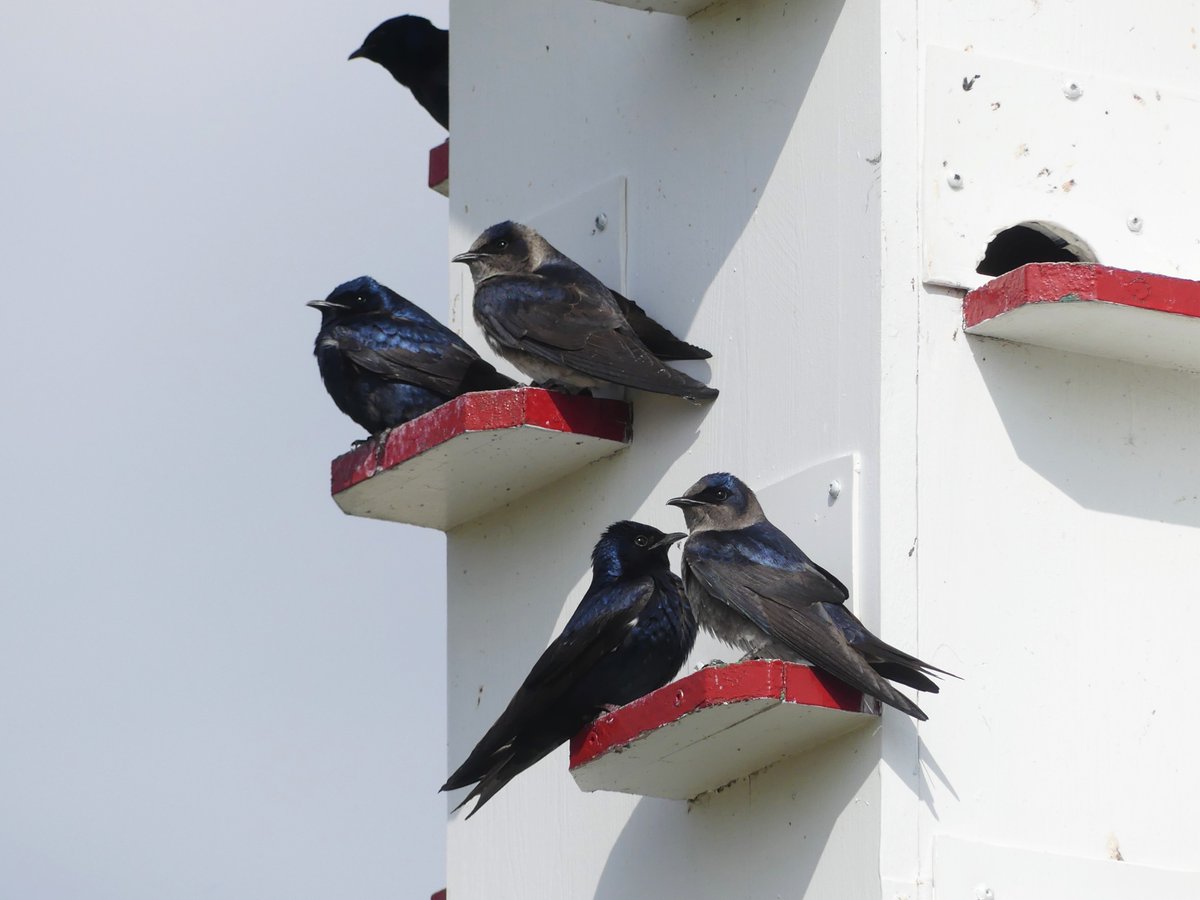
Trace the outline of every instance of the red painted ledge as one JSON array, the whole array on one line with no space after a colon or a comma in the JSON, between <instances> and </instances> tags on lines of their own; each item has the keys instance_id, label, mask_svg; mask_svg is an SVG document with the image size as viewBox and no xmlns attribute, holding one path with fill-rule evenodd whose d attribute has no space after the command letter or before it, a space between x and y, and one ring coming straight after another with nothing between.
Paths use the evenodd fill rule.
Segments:
<instances>
[{"instance_id":1,"label":"red painted ledge","mask_svg":"<svg viewBox=\"0 0 1200 900\"><path fill-rule=\"evenodd\" d=\"M803 665L776 661L752 661L702 669L594 721L571 741L570 767L583 790L600 789L679 799L690 798L841 735L875 719L873 701L867 701L870 712L864 712L864 695L826 674Z\"/></svg>"},{"instance_id":2,"label":"red painted ledge","mask_svg":"<svg viewBox=\"0 0 1200 900\"><path fill-rule=\"evenodd\" d=\"M863 695L828 675L806 666L775 660L754 660L733 665L707 667L668 685L598 719L572 739L570 762L572 768L586 764L616 746L628 744L641 735L698 710L718 705L768 698L858 713Z\"/></svg>"},{"instance_id":3,"label":"red painted ledge","mask_svg":"<svg viewBox=\"0 0 1200 900\"><path fill-rule=\"evenodd\" d=\"M1200 371L1200 282L1167 276L1118 269L1089 263L1031 263L997 278L966 295L963 306L964 329L969 333L1144 364Z\"/></svg>"},{"instance_id":4,"label":"red painted ledge","mask_svg":"<svg viewBox=\"0 0 1200 900\"><path fill-rule=\"evenodd\" d=\"M569 395L526 386L515 389L465 394L333 460L331 467L331 486L335 501L348 514L384 519L446 530L478 516L625 447L630 440L631 410L624 401Z\"/></svg>"},{"instance_id":5,"label":"red painted ledge","mask_svg":"<svg viewBox=\"0 0 1200 900\"><path fill-rule=\"evenodd\" d=\"M449 138L443 143L431 149L429 156L429 165L428 184L431 189L445 196L449 194Z\"/></svg>"}]
</instances>

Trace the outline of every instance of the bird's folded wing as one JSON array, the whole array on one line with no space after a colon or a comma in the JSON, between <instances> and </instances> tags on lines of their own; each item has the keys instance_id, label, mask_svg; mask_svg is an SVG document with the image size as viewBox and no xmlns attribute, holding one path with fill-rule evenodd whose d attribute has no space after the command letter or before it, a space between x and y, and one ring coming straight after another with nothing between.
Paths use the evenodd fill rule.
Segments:
<instances>
[{"instance_id":1,"label":"bird's folded wing","mask_svg":"<svg viewBox=\"0 0 1200 900\"><path fill-rule=\"evenodd\" d=\"M445 335L419 324L406 324L402 331L392 329L390 333L372 332L364 333L361 329L345 327L333 328L333 336L342 352L352 363L360 368L386 379L420 386L452 396L456 394L465 374L480 359L467 344L459 339L449 340Z\"/></svg>"},{"instance_id":2,"label":"bird's folded wing","mask_svg":"<svg viewBox=\"0 0 1200 900\"><path fill-rule=\"evenodd\" d=\"M666 366L638 339L607 290L600 294L537 275L505 276L487 281L478 288L475 299L475 314L492 338L508 348L529 353L544 360L605 380L644 390L680 392L693 385L703 391L709 390L684 374Z\"/></svg>"},{"instance_id":3,"label":"bird's folded wing","mask_svg":"<svg viewBox=\"0 0 1200 900\"><path fill-rule=\"evenodd\" d=\"M496 722L490 727L464 762L448 779L443 789L455 789L481 779L531 721L553 713L553 704L602 658L619 647L655 593L653 581L648 578L601 588L606 594L598 598L591 590L561 635L545 650Z\"/></svg>"},{"instance_id":4,"label":"bird's folded wing","mask_svg":"<svg viewBox=\"0 0 1200 900\"><path fill-rule=\"evenodd\" d=\"M851 648L841 631L828 615L821 598L830 596L831 587L821 574L807 565L796 570L776 568L761 562L755 562L735 548L731 554L729 542L711 539L703 532L690 538L685 550L685 562L691 576L699 580L708 594L739 612L766 633L788 645L799 655L858 689L882 689L880 680L862 657ZM840 592L836 592L835 604L842 602Z\"/></svg>"},{"instance_id":5,"label":"bird's folded wing","mask_svg":"<svg viewBox=\"0 0 1200 900\"><path fill-rule=\"evenodd\" d=\"M813 561L781 531L769 522L734 531L701 532L692 536L686 545L690 555L727 563L736 568L738 575L758 593L799 608L814 602L843 604L850 593L837 578Z\"/></svg>"},{"instance_id":6,"label":"bird's folded wing","mask_svg":"<svg viewBox=\"0 0 1200 900\"><path fill-rule=\"evenodd\" d=\"M709 359L712 354L702 348L684 342L655 320L637 303L605 285L584 269L571 261L564 259L545 263L538 267L535 274L553 284L576 290L601 299L609 296L636 336L659 360Z\"/></svg>"},{"instance_id":7,"label":"bird's folded wing","mask_svg":"<svg viewBox=\"0 0 1200 900\"><path fill-rule=\"evenodd\" d=\"M654 596L655 586L651 578L640 578L602 586L590 591L562 633L543 653L525 680L524 687L532 691L560 681L571 681L579 673L586 672L603 657L619 648Z\"/></svg>"}]
</instances>

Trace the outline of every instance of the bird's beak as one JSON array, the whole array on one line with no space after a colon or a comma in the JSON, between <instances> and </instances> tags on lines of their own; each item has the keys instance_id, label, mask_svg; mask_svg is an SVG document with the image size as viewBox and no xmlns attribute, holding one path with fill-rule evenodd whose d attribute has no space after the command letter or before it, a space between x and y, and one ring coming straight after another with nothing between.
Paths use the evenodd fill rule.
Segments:
<instances>
[{"instance_id":1,"label":"bird's beak","mask_svg":"<svg viewBox=\"0 0 1200 900\"><path fill-rule=\"evenodd\" d=\"M322 311L329 309L343 309L347 308L340 304L327 300L313 300L306 303L306 306Z\"/></svg>"},{"instance_id":2,"label":"bird's beak","mask_svg":"<svg viewBox=\"0 0 1200 900\"><path fill-rule=\"evenodd\" d=\"M672 533L666 535L652 546L652 549L663 547L669 547L679 541L687 537L687 533Z\"/></svg>"},{"instance_id":3,"label":"bird's beak","mask_svg":"<svg viewBox=\"0 0 1200 900\"><path fill-rule=\"evenodd\" d=\"M690 506L697 506L706 505L701 501L686 497L677 497L667 501L667 505L672 505L682 508Z\"/></svg>"},{"instance_id":4,"label":"bird's beak","mask_svg":"<svg viewBox=\"0 0 1200 900\"><path fill-rule=\"evenodd\" d=\"M347 58L348 61L363 57L365 54L365 45L363 45L350 54Z\"/></svg>"},{"instance_id":5,"label":"bird's beak","mask_svg":"<svg viewBox=\"0 0 1200 900\"><path fill-rule=\"evenodd\" d=\"M451 259L451 262L456 263L469 263L483 258L483 255L472 251L466 251L468 252L461 253Z\"/></svg>"}]
</instances>

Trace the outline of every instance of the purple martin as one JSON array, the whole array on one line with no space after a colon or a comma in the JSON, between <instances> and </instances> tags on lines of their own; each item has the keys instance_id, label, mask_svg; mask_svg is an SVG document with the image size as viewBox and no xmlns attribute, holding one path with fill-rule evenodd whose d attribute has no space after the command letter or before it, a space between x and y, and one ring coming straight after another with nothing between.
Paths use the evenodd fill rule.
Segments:
<instances>
[{"instance_id":1,"label":"purple martin","mask_svg":"<svg viewBox=\"0 0 1200 900\"><path fill-rule=\"evenodd\" d=\"M314 350L322 379L337 407L372 435L410 420L466 392L512 388L517 384L483 360L462 338L414 304L372 278L363 276L338 286L327 298L306 304L321 311L322 319Z\"/></svg>"},{"instance_id":2,"label":"purple martin","mask_svg":"<svg viewBox=\"0 0 1200 900\"><path fill-rule=\"evenodd\" d=\"M440 789L444 791L475 785L456 810L472 799L479 798L468 819L513 778L572 737L599 714L632 701L666 684L684 664L696 638L697 624L679 578L669 569L668 548L686 535L680 533L666 534L650 526L623 520L608 527L592 552L593 581L561 634L545 650L503 712L467 758Z\"/></svg>"},{"instance_id":3,"label":"purple martin","mask_svg":"<svg viewBox=\"0 0 1200 900\"><path fill-rule=\"evenodd\" d=\"M682 509L690 533L683 552L683 582L702 628L724 641L746 651L747 657L775 658L814 665L849 685L922 721L928 716L884 679L890 679L921 691L937 693L940 687L927 676L933 673L949 674L885 643L871 633L844 605L850 593L838 579L810 559L801 549L767 519L752 489L728 473L713 473L699 480L682 496L667 502Z\"/></svg>"},{"instance_id":4,"label":"purple martin","mask_svg":"<svg viewBox=\"0 0 1200 900\"><path fill-rule=\"evenodd\" d=\"M612 384L697 400L714 399L719 392L662 363L663 359L706 358L711 354L680 340L650 318L637 305L610 291L595 277L553 247L531 227L505 221L485 230L469 249L452 260L468 264L475 284L474 316L494 350L540 383L578 390Z\"/></svg>"},{"instance_id":5,"label":"purple martin","mask_svg":"<svg viewBox=\"0 0 1200 900\"><path fill-rule=\"evenodd\" d=\"M348 59L365 58L382 65L401 85L409 88L415 98L440 125L449 129L448 66L449 54L448 31L436 27L427 18L411 15L404 15L384 21L370 32L359 48L349 55Z\"/></svg>"}]
</instances>

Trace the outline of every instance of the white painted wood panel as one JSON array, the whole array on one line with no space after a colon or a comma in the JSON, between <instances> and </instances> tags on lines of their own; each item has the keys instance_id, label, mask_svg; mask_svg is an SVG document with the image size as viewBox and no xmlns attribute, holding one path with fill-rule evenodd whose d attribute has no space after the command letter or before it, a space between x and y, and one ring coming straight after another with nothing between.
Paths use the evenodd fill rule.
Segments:
<instances>
[{"instance_id":1,"label":"white painted wood panel","mask_svg":"<svg viewBox=\"0 0 1200 900\"><path fill-rule=\"evenodd\" d=\"M924 242L924 280L935 284L972 288L988 279L975 271L990 240L1001 230L1025 222L1045 223L1093 252L1090 258L1117 267L1192 278L1200 277L1200 253L1187 208L1179 203L1180 195L1200 196L1200 180L1193 163L1195 143L1200 139L1200 97L1159 81L1112 78L1105 73L1061 65L1048 66L984 55L978 51L930 46L926 52L921 231Z\"/></svg>"},{"instance_id":2,"label":"white painted wood panel","mask_svg":"<svg viewBox=\"0 0 1200 900\"><path fill-rule=\"evenodd\" d=\"M1113 858L1088 858L1065 856L1031 849L983 844L940 835L935 839L934 898L977 898L981 900L1062 900L1066 898L1086 898L1090 900L1129 900L1134 897L1161 900L1193 900L1200 895L1200 871L1169 870L1133 864ZM1119 857L1119 848L1110 843L1108 852Z\"/></svg>"},{"instance_id":3,"label":"white painted wood panel","mask_svg":"<svg viewBox=\"0 0 1200 900\"><path fill-rule=\"evenodd\" d=\"M1075 855L1094 855L1113 831L1132 862L1176 868L1200 857L1200 831L1185 825L1200 789L1200 773L1191 762L1196 730L1187 678L1188 652L1175 637L1200 628L1191 561L1200 553L1200 460L1195 451L1200 430L1200 397L1196 376L1056 351L961 335L956 300L931 296L922 306L919 545L922 651L965 678L945 688L938 715L921 728L928 777L926 809L932 825L959 835Z\"/></svg>"},{"instance_id":4,"label":"white painted wood panel","mask_svg":"<svg viewBox=\"0 0 1200 900\"><path fill-rule=\"evenodd\" d=\"M876 553L879 302L878 156L879 150L879 6L868 0L781 0L720 6L690 19L646 15L596 2L451 0L452 102L455 112L450 249L457 253L490 223L550 208L616 176L626 178L626 293L683 337L713 351L714 359L685 367L723 390L715 404L704 406L634 392L634 441L630 449L448 536L450 674L448 763L457 764L503 707L528 668L577 603L587 582L587 556L602 528L617 518L636 518L673 531L683 520L666 502L708 471L730 470L759 487L861 448L859 548ZM468 823L456 816L448 823L449 892L456 900L543 897L762 896L867 897L878 895L878 730L865 728L694 804L581 793L567 772L565 747L522 775ZM878 587L873 569L855 576L867 622L878 621ZM817 559L848 550L822 550L819 528L794 535ZM464 310L472 297L466 272L454 267L451 284ZM692 663L730 652L707 639L699 643ZM484 346L469 315L461 317L468 341ZM771 516L785 526L792 512L774 503Z\"/></svg>"},{"instance_id":5,"label":"white painted wood panel","mask_svg":"<svg viewBox=\"0 0 1200 900\"><path fill-rule=\"evenodd\" d=\"M1195 34L1200 7L1189 0L1138 6L1058 0L999 0L985 5L919 0L914 20L893 8L885 12L883 169L884 228L881 464L884 530L879 562L887 596L884 619L918 624L920 655L965 677L945 684L932 719L908 736L884 729L885 754L908 739L920 753L911 769L892 767L882 778L881 864L885 898L960 896L968 881L945 892L934 885L935 834L952 834L973 843L1023 847L1057 858L1103 858L1114 835L1129 866L1150 869L1191 869L1200 855L1200 833L1190 825L1190 805L1200 788L1188 751L1199 735L1189 709L1186 654L1169 636L1197 629L1190 561L1198 553L1195 436L1200 430L1197 382L1193 375L963 336L959 294L920 283L928 274L916 240L949 240L949 264L971 271L984 244L967 233L998 228L1023 189L1001 182L981 200L982 220L950 210L973 186L932 199L926 192L928 164L944 158L929 151L932 81L953 108L1019 71L1078 73L1088 100L1088 84L1149 86L1172 98L1173 117L1099 132L1094 122L1077 122L1056 100L1033 111L1044 145L1064 149L1079 135L1088 146L1076 163L1107 178L1080 232L1088 239L1106 204L1134 194L1156 204L1167 233L1114 234L1100 256L1106 262L1147 270L1171 247L1171 265L1195 266L1196 248L1182 249L1198 181L1193 166L1168 179L1165 167L1189 142L1200 63ZM968 113L948 125L965 154L987 160L1003 134ZM968 69L951 82L923 62L930 47L945 48ZM1072 209L1080 196L1072 188L1061 209ZM1009 160L994 160L999 172L1013 172ZM983 75L964 93L962 77Z\"/></svg>"},{"instance_id":6,"label":"white painted wood panel","mask_svg":"<svg viewBox=\"0 0 1200 900\"><path fill-rule=\"evenodd\" d=\"M851 592L851 606L857 604L855 562L859 462L855 454L847 454L802 469L772 483L752 485L768 518L789 536L813 559L843 582Z\"/></svg>"}]
</instances>

